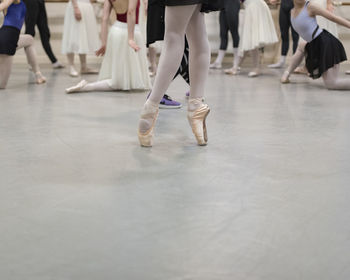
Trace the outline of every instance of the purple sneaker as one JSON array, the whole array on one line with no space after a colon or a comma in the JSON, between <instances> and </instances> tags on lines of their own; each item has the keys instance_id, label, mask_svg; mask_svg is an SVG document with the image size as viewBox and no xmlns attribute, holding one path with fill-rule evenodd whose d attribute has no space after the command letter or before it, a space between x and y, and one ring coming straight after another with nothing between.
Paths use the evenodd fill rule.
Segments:
<instances>
[{"instance_id":1,"label":"purple sneaker","mask_svg":"<svg viewBox=\"0 0 350 280\"><path fill-rule=\"evenodd\" d=\"M165 94L160 102L159 107L159 108L164 109L177 109L182 107L182 105L181 103L171 99L172 98Z\"/></svg>"}]
</instances>

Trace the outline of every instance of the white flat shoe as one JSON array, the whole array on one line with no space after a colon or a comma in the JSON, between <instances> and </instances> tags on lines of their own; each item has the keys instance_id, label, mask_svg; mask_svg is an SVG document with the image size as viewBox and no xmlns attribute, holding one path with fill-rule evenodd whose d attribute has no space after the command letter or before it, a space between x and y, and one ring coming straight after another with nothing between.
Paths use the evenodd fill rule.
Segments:
<instances>
[{"instance_id":1,"label":"white flat shoe","mask_svg":"<svg viewBox=\"0 0 350 280\"><path fill-rule=\"evenodd\" d=\"M210 69L222 69L222 64L220 63L215 62L211 64L210 65Z\"/></svg>"},{"instance_id":2,"label":"white flat shoe","mask_svg":"<svg viewBox=\"0 0 350 280\"><path fill-rule=\"evenodd\" d=\"M257 77L261 74L255 71L252 71L248 73L248 77L252 78Z\"/></svg>"},{"instance_id":3,"label":"white flat shoe","mask_svg":"<svg viewBox=\"0 0 350 280\"><path fill-rule=\"evenodd\" d=\"M240 69L238 68L229 68L231 69L226 69L224 72L225 74L230 75L238 75L240 73Z\"/></svg>"},{"instance_id":4,"label":"white flat shoe","mask_svg":"<svg viewBox=\"0 0 350 280\"><path fill-rule=\"evenodd\" d=\"M73 66L70 66L69 69L69 75L72 77L78 77L79 75L79 74Z\"/></svg>"}]
</instances>

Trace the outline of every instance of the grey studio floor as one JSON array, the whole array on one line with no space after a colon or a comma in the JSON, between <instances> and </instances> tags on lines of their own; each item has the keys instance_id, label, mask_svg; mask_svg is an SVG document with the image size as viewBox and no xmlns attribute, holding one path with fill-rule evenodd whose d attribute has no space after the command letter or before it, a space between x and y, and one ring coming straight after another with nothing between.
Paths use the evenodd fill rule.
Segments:
<instances>
[{"instance_id":1,"label":"grey studio floor","mask_svg":"<svg viewBox=\"0 0 350 280\"><path fill-rule=\"evenodd\" d=\"M35 86L25 65L15 65L8 87L0 93L0 280L349 280L350 274L350 92L327 91L320 81L311 81L305 76L292 76L292 84L282 86L279 82L280 72L264 69L264 75L255 79L248 78L245 73L236 77L228 77L217 71L210 72L206 99L212 110L208 120L209 146L197 147L186 118L186 84L178 78L167 93L185 104L181 110L162 110L156 129L155 146L149 149L139 147L136 133L138 116L147 93L98 92L66 95L63 89L80 81L67 76L66 70L54 71L47 66L43 69L48 79L47 85ZM86 76L92 82L97 76Z\"/></svg>"}]
</instances>

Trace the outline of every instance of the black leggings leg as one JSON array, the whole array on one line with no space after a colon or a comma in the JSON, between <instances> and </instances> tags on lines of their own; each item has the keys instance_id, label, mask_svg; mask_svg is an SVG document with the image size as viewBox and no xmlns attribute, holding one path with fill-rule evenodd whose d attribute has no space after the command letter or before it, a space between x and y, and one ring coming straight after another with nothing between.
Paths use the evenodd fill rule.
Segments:
<instances>
[{"instance_id":1,"label":"black leggings leg","mask_svg":"<svg viewBox=\"0 0 350 280\"><path fill-rule=\"evenodd\" d=\"M291 28L292 33L293 45L293 52L294 54L296 50L298 45L299 36L293 28L292 29L290 17L291 17L291 8L293 7L285 7L281 5L279 17L279 21L281 34L282 42L282 48L281 52L282 56L286 56L288 52L289 48L289 29Z\"/></svg>"},{"instance_id":2,"label":"black leggings leg","mask_svg":"<svg viewBox=\"0 0 350 280\"><path fill-rule=\"evenodd\" d=\"M35 36L35 27L37 24L39 31L40 35L42 44L45 51L52 63L58 62L52 51L50 43L50 33L48 25L47 18L46 10L44 1L30 0L24 0L27 7L27 11L25 20L26 28L25 33L30 35Z\"/></svg>"},{"instance_id":3,"label":"black leggings leg","mask_svg":"<svg viewBox=\"0 0 350 280\"><path fill-rule=\"evenodd\" d=\"M239 26L239 21L240 1L238 0L224 0L224 10L220 12L220 33L221 43L220 48L221 50L225 50L227 49L228 41L228 31L230 31L233 41L233 47L236 48L239 46L239 34L238 30Z\"/></svg>"},{"instance_id":4,"label":"black leggings leg","mask_svg":"<svg viewBox=\"0 0 350 280\"><path fill-rule=\"evenodd\" d=\"M174 79L179 75L181 75L185 81L189 84L190 84L189 67L189 47L188 42L186 37L185 39L185 43L184 54L182 59L181 64L174 78Z\"/></svg>"},{"instance_id":5,"label":"black leggings leg","mask_svg":"<svg viewBox=\"0 0 350 280\"><path fill-rule=\"evenodd\" d=\"M238 29L239 31L239 21L240 1L238 0L224 0L226 13L225 13L228 26L233 39L233 46L234 48L238 48L240 39Z\"/></svg>"}]
</instances>

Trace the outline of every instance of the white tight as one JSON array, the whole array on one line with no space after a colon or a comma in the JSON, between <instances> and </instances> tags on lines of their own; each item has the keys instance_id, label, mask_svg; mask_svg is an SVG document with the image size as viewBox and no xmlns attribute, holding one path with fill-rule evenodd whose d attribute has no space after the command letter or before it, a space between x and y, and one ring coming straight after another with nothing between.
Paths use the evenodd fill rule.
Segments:
<instances>
[{"instance_id":1,"label":"white tight","mask_svg":"<svg viewBox=\"0 0 350 280\"><path fill-rule=\"evenodd\" d=\"M293 73L296 68L298 67L304 58L305 56L305 47L307 43L307 42L301 39L299 39L299 43L296 51L292 57L290 64L287 69L286 71L289 73Z\"/></svg>"},{"instance_id":2,"label":"white tight","mask_svg":"<svg viewBox=\"0 0 350 280\"><path fill-rule=\"evenodd\" d=\"M329 89L332 90L349 90L350 88L350 79L344 79L346 78L340 79L339 76L339 71L340 67L339 64L337 64L323 73L322 77L324 81L325 86Z\"/></svg>"},{"instance_id":3,"label":"white tight","mask_svg":"<svg viewBox=\"0 0 350 280\"><path fill-rule=\"evenodd\" d=\"M190 5L188 6L167 6L165 14L165 32L164 45L160 60L156 77L152 92L149 99L154 103L158 104L168 88L180 65L183 54L183 49L186 34L188 40L190 52L189 63L190 80L191 80L190 90L191 98L201 98L204 96L205 86L208 74L210 59L210 50L205 25L204 16L200 11L202 5Z\"/></svg>"},{"instance_id":4,"label":"white tight","mask_svg":"<svg viewBox=\"0 0 350 280\"><path fill-rule=\"evenodd\" d=\"M20 35L19 39L18 44L17 50L23 48L24 48L26 55L28 63L37 77L37 79L39 75L41 77L40 69L38 64L37 61L37 57L34 45L34 40L32 36L27 34L25 35ZM6 88L7 83L10 76L11 70L12 68L13 56L4 55L0 55L0 89L2 89Z\"/></svg>"},{"instance_id":5,"label":"white tight","mask_svg":"<svg viewBox=\"0 0 350 280\"><path fill-rule=\"evenodd\" d=\"M109 85L108 80L100 80L102 81L98 81L86 84L81 90L82 92L99 91L115 91L115 89L111 88Z\"/></svg>"}]
</instances>

